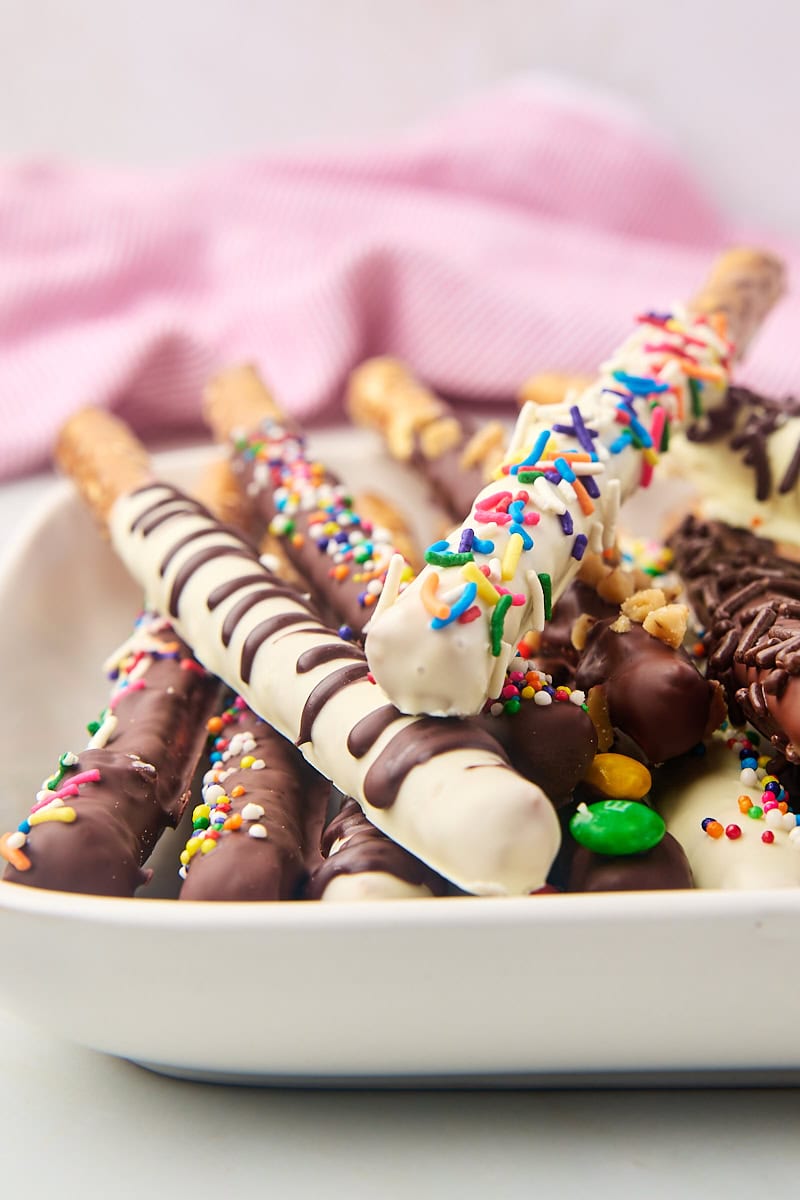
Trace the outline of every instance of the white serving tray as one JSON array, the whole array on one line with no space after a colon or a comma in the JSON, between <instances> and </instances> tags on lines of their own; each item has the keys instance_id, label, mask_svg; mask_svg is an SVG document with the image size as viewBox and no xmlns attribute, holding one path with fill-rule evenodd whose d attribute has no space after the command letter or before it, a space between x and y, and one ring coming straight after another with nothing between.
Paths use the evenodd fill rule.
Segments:
<instances>
[{"instance_id":1,"label":"white serving tray","mask_svg":"<svg viewBox=\"0 0 800 1200\"><path fill-rule=\"evenodd\" d=\"M76 1043L188 1077L260 1083L412 1083L643 1082L705 1079L787 1081L800 1071L800 1054L778 1014L791 1012L800 986L800 892L729 893L695 892L387 902L345 906L312 904L177 904L167 899L120 900L54 893L0 883L0 1006ZM99 664L126 633L140 597L66 483L43 502L19 537L0 578L0 671L6 707L0 733L4 785L0 792L0 830L14 828L61 752L85 744L84 725L100 711L108 689ZM314 447L358 489L373 485L412 502L412 518L425 537L439 519L401 468L386 461L372 437L348 430L317 435ZM165 454L158 463L164 475L188 486L210 450ZM173 894L178 838L170 834L157 850L157 895ZM638 507L639 523L652 528L669 496L655 493L648 509Z\"/></svg>"}]
</instances>

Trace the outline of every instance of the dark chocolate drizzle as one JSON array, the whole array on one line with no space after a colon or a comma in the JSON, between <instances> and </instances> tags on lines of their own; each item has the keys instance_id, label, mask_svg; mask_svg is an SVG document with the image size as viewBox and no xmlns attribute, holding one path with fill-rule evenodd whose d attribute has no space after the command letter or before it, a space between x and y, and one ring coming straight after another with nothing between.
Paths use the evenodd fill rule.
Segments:
<instances>
[{"instance_id":1,"label":"dark chocolate drizzle","mask_svg":"<svg viewBox=\"0 0 800 1200\"><path fill-rule=\"evenodd\" d=\"M387 704L364 716L351 730L347 739L347 749L354 758L360 759L367 753L386 729L404 715L392 704Z\"/></svg>"},{"instance_id":2,"label":"dark chocolate drizzle","mask_svg":"<svg viewBox=\"0 0 800 1200\"><path fill-rule=\"evenodd\" d=\"M266 619L255 626L247 636L242 647L240 663L240 673L242 680L245 684L250 682L253 664L256 655L261 646L277 631L293 625L301 624L308 620L308 613L304 611L293 611L280 613Z\"/></svg>"},{"instance_id":3,"label":"dark chocolate drizzle","mask_svg":"<svg viewBox=\"0 0 800 1200\"><path fill-rule=\"evenodd\" d=\"M800 416L800 399L793 397L778 399L763 396L745 388L729 388L722 405L706 414L687 430L687 439L697 442L712 442L727 439L731 450L742 452L742 461L754 471L755 497L760 502L768 500L774 486L768 456L768 442L771 435L785 424L787 419ZM781 495L793 490L800 473L800 440L777 489Z\"/></svg>"},{"instance_id":4,"label":"dark chocolate drizzle","mask_svg":"<svg viewBox=\"0 0 800 1200\"><path fill-rule=\"evenodd\" d=\"M221 604L237 592L248 586L258 584L265 585L265 569L261 573L257 573L235 577L217 586L210 594L207 601L208 610L213 611ZM294 599L294 592L291 593Z\"/></svg>"},{"instance_id":5,"label":"dark chocolate drizzle","mask_svg":"<svg viewBox=\"0 0 800 1200\"><path fill-rule=\"evenodd\" d=\"M369 672L368 665L364 660L334 671L314 687L307 698L302 712L299 731L295 745L300 746L311 741L313 725L328 701L342 689L365 678Z\"/></svg>"},{"instance_id":6,"label":"dark chocolate drizzle","mask_svg":"<svg viewBox=\"0 0 800 1200\"><path fill-rule=\"evenodd\" d=\"M265 600L284 597L295 598L295 590L285 586L273 585L268 581L262 581L262 585L259 590L243 597L233 605L225 617L222 628L221 637L223 645L227 647L230 643L237 627L242 618L255 606ZM301 615L307 620L308 611Z\"/></svg>"},{"instance_id":7,"label":"dark chocolate drizzle","mask_svg":"<svg viewBox=\"0 0 800 1200\"><path fill-rule=\"evenodd\" d=\"M358 646L339 640L335 642L319 644L310 648L301 654L297 661L296 670L298 674L308 673L317 667L332 661L343 659L354 659L362 662L366 662L363 650Z\"/></svg>"},{"instance_id":8,"label":"dark chocolate drizzle","mask_svg":"<svg viewBox=\"0 0 800 1200\"><path fill-rule=\"evenodd\" d=\"M504 752L496 740L484 729L469 720L442 718L423 718L399 730L368 770L364 783L364 795L369 804L376 808L388 808L393 804L404 781L413 768L448 752L465 749L483 750L496 755L501 762L505 761Z\"/></svg>"},{"instance_id":9,"label":"dark chocolate drizzle","mask_svg":"<svg viewBox=\"0 0 800 1200\"><path fill-rule=\"evenodd\" d=\"M200 550L185 561L176 573L170 593L168 608L169 615L174 618L178 616L178 612L181 595L194 574L198 569L217 558L226 556L246 559L250 561L257 561L257 557L252 550L243 545L239 546L227 544L223 545L216 544Z\"/></svg>"}]
</instances>

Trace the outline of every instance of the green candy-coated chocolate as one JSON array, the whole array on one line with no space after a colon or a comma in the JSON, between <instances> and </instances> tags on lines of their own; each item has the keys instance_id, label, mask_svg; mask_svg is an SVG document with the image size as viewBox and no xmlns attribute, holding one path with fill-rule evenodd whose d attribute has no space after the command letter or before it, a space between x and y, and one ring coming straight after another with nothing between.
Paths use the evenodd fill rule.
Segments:
<instances>
[{"instance_id":1,"label":"green candy-coated chocolate","mask_svg":"<svg viewBox=\"0 0 800 1200\"><path fill-rule=\"evenodd\" d=\"M570 820L570 832L577 842L593 852L611 856L642 853L656 846L663 838L665 831L665 823L659 814L638 801L619 799L606 799L587 806L582 804Z\"/></svg>"}]
</instances>

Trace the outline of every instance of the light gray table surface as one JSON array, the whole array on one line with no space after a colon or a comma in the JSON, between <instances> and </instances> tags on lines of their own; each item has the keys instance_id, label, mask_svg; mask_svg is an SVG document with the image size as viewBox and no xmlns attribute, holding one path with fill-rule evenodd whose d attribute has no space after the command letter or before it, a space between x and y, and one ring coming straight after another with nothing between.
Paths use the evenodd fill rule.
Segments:
<instances>
[{"instance_id":1,"label":"light gray table surface","mask_svg":"<svg viewBox=\"0 0 800 1200\"><path fill-rule=\"evenodd\" d=\"M166 1080L129 1064L75 1047L57 1038L59 998L54 995L52 1031L38 1032L0 1010L0 1195L50 1200L169 1197L188 1193L194 1197L387 1197L420 1198L611 1197L750 1199L756 1192L780 1198L797 1195L795 1115L800 1109L800 1092L780 1089L748 1090L395 1092L289 1091L228 1088ZM0 488L0 528L10 529L52 483L38 477ZM791 1037L791 1014L775 1014ZM196 1013L170 1014L164 1020L195 1020Z\"/></svg>"}]
</instances>

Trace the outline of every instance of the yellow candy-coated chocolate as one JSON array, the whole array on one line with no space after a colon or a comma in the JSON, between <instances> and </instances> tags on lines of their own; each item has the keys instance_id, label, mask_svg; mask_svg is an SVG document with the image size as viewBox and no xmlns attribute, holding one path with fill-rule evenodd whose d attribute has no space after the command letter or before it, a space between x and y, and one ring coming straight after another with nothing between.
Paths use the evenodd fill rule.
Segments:
<instances>
[{"instance_id":1,"label":"yellow candy-coated chocolate","mask_svg":"<svg viewBox=\"0 0 800 1200\"><path fill-rule=\"evenodd\" d=\"M642 763L628 756L616 753L609 752L596 754L583 780L604 796L617 799L639 800L648 793L652 785L651 773Z\"/></svg>"}]
</instances>

